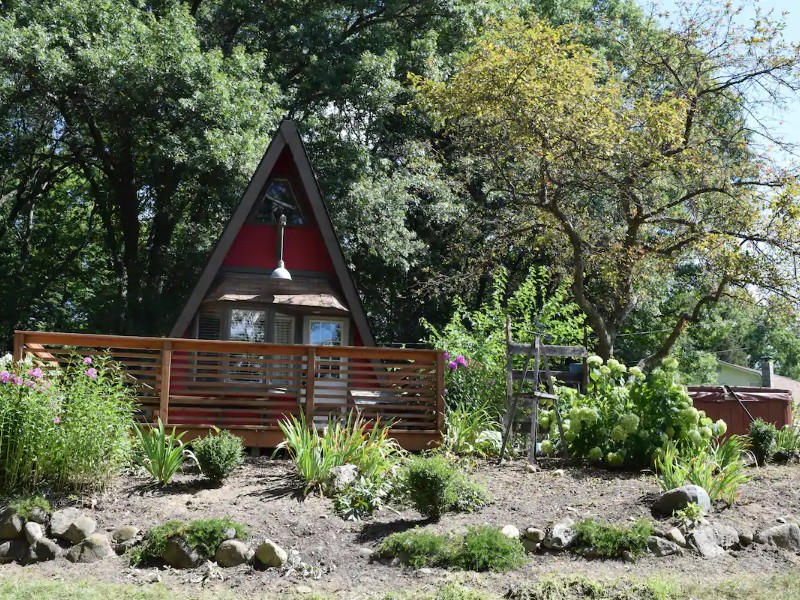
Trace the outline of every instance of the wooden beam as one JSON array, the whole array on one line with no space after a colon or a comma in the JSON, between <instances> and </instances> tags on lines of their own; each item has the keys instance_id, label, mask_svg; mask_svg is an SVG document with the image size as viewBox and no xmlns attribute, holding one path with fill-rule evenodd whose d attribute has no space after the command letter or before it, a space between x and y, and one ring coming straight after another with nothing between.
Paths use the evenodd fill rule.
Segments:
<instances>
[{"instance_id":1,"label":"wooden beam","mask_svg":"<svg viewBox=\"0 0 800 600\"><path fill-rule=\"evenodd\" d=\"M575 346L541 345L541 355L555 357L567 357L582 358L588 355L585 347L581 346ZM533 355L535 348L533 344L524 344L512 343L508 346L510 354L517 355L529 354Z\"/></svg>"},{"instance_id":2,"label":"wooden beam","mask_svg":"<svg viewBox=\"0 0 800 600\"><path fill-rule=\"evenodd\" d=\"M13 357L14 361L21 361L24 355L25 339L25 332L19 331L14 331L13 352Z\"/></svg>"},{"instance_id":3,"label":"wooden beam","mask_svg":"<svg viewBox=\"0 0 800 600\"><path fill-rule=\"evenodd\" d=\"M445 401L445 374L446 364L444 352L439 352L437 356L437 365L436 374L437 378L436 385L436 426L438 431L444 432L445 426L445 412L446 408Z\"/></svg>"},{"instance_id":4,"label":"wooden beam","mask_svg":"<svg viewBox=\"0 0 800 600\"><path fill-rule=\"evenodd\" d=\"M159 419L166 425L169 421L169 402L171 374L172 350L169 342L166 342L161 353L161 367L160 390Z\"/></svg>"},{"instance_id":5,"label":"wooden beam","mask_svg":"<svg viewBox=\"0 0 800 600\"><path fill-rule=\"evenodd\" d=\"M316 368L316 353L315 348L309 348L307 352L307 373L306 378L305 417L306 423L309 427L313 426L315 406L315 382L316 376L315 372Z\"/></svg>"}]
</instances>

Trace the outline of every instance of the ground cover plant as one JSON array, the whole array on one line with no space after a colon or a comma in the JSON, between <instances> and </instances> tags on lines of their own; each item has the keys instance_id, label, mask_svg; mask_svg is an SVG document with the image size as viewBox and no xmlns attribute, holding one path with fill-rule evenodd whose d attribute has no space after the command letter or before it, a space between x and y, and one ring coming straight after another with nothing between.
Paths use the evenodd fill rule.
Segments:
<instances>
[{"instance_id":1,"label":"ground cover plant","mask_svg":"<svg viewBox=\"0 0 800 600\"><path fill-rule=\"evenodd\" d=\"M488 492L478 483L470 479L455 463L440 453L427 456L419 456L410 458L398 475L398 489L401 499L410 504L423 516L432 520L438 520L445 512L470 512L487 504L490 500Z\"/></svg>"},{"instance_id":2,"label":"ground cover plant","mask_svg":"<svg viewBox=\"0 0 800 600\"><path fill-rule=\"evenodd\" d=\"M550 438L541 444L543 452L554 452L563 444L567 445L572 456L612 468L630 468L650 466L665 444L671 441L692 452L699 452L710 447L712 440L725 433L727 427L723 421L712 422L705 414L694 408L685 387L681 384L676 359L668 358L647 377L638 367L629 368L612 358L606 363L598 356L588 358L589 372L589 384L586 393L582 394L571 388L559 388L559 397L563 406L567 406L563 441L551 411L541 411L541 425L550 429Z\"/></svg>"},{"instance_id":3,"label":"ground cover plant","mask_svg":"<svg viewBox=\"0 0 800 600\"><path fill-rule=\"evenodd\" d=\"M591 550L595 554L602 557L620 557L626 552L635 557L640 555L645 551L649 537L653 534L653 525L649 520L641 519L628 526L599 522L590 518L578 522L573 527L576 534L575 542L577 547Z\"/></svg>"},{"instance_id":4,"label":"ground cover plant","mask_svg":"<svg viewBox=\"0 0 800 600\"><path fill-rule=\"evenodd\" d=\"M244 448L241 438L232 434L226 430L220 430L215 427L209 434L192 443L192 451L203 474L213 483L218 485L236 469L243 462Z\"/></svg>"},{"instance_id":5,"label":"ground cover plant","mask_svg":"<svg viewBox=\"0 0 800 600\"><path fill-rule=\"evenodd\" d=\"M27 520L35 513L40 511L49 514L52 512L52 507L49 501L42 496L26 496L14 499L9 503L9 507L18 515Z\"/></svg>"},{"instance_id":6,"label":"ground cover plant","mask_svg":"<svg viewBox=\"0 0 800 600\"><path fill-rule=\"evenodd\" d=\"M187 432L177 433L175 426L169 432L159 417L156 427L145 425L134 425L134 430L144 457L141 464L147 472L162 486L167 484L181 467L187 457L196 460L193 453L184 446L182 439Z\"/></svg>"},{"instance_id":7,"label":"ground cover plant","mask_svg":"<svg viewBox=\"0 0 800 600\"><path fill-rule=\"evenodd\" d=\"M160 559L170 539L177 537L183 539L190 548L197 550L201 557L208 559L212 559L218 547L224 540L229 539L229 532L233 530L236 539L245 539L247 535L247 530L245 526L231 519L210 518L194 520L187 523L176 520L172 520L152 528L147 532L141 545L131 550L129 556L132 565L151 564Z\"/></svg>"},{"instance_id":8,"label":"ground cover plant","mask_svg":"<svg viewBox=\"0 0 800 600\"><path fill-rule=\"evenodd\" d=\"M416 529L392 534L385 539L378 550L380 556L399 559L413 567L438 566L460 570L481 571L505 571L521 566L525 559L525 550L519 540L507 537L497 528L489 526L470 527L464 535L434 533L424 529Z\"/></svg>"},{"instance_id":9,"label":"ground cover plant","mask_svg":"<svg viewBox=\"0 0 800 600\"><path fill-rule=\"evenodd\" d=\"M114 362L103 356L73 357L63 368L35 363L31 358L15 363L8 354L0 360L0 457L0 486L7 490L32 490L45 485L57 490L85 490L107 486L128 462L131 448L130 432L133 410L133 396L123 373Z\"/></svg>"}]
</instances>

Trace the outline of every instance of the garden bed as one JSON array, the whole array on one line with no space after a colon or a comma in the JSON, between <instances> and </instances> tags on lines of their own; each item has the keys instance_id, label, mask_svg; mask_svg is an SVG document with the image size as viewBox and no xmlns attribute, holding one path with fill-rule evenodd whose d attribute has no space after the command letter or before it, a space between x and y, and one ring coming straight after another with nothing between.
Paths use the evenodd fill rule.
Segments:
<instances>
[{"instance_id":1,"label":"garden bed","mask_svg":"<svg viewBox=\"0 0 800 600\"><path fill-rule=\"evenodd\" d=\"M468 526L487 524L543 527L560 518L594 518L625 524L650 515L649 507L659 491L652 475L560 467L556 460L540 473L527 473L524 462L512 462L499 467L491 463L478 463L473 474L489 488L495 502L472 514L446 514L438 524L426 524L415 511L383 509L372 519L358 523L345 521L334 514L331 501L314 495L302 500L302 483L295 478L292 463L263 457L248 459L221 488L210 488L194 474L180 474L164 489L155 489L145 477L125 476L110 492L83 500L82 511L98 521L98 532L109 532L128 523L145 530L171 519L186 520L229 516L248 526L253 542L267 536L288 550L294 549L313 569L305 571L255 570L247 565L208 573L203 567L193 570L130 567L124 555L91 564L72 564L63 559L26 566L11 564L0 567L0 577L49 577L147 585L156 581L183 594L193 588L220 586L242 597L308 589L348 597L386 591L431 586L456 577L499 593L544 573L585 573L597 578L660 575L707 582L748 574L760 576L783 573L800 567L800 559L790 552L755 544L714 559L704 559L695 554L657 558L646 555L634 564L617 559L591 560L568 554L530 554L522 567L503 574L453 573L437 567L420 571L372 559L368 555L388 534L421 525L438 532L464 532ZM731 508L712 513L709 520L757 531L788 515L800 515L800 467L791 465L751 469L752 481L742 487L740 500ZM66 499L56 507L71 503Z\"/></svg>"}]
</instances>

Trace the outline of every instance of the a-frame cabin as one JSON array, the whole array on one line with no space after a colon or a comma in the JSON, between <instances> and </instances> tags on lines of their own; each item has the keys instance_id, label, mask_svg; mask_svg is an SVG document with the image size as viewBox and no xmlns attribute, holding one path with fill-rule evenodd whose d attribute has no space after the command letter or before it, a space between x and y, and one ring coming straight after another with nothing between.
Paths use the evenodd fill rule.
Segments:
<instances>
[{"instance_id":1,"label":"a-frame cabin","mask_svg":"<svg viewBox=\"0 0 800 600\"><path fill-rule=\"evenodd\" d=\"M296 127L291 121L284 121L273 139L223 233L171 332L171 337L275 343L374 346L374 340L311 166ZM280 259L280 216L285 217L283 259L292 280L270 278Z\"/></svg>"}]
</instances>

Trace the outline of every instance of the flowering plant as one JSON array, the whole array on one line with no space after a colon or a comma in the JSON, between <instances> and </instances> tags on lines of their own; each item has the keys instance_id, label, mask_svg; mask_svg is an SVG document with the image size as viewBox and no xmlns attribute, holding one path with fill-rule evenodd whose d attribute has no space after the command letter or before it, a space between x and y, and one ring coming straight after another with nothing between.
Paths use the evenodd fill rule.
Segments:
<instances>
[{"instance_id":1,"label":"flowering plant","mask_svg":"<svg viewBox=\"0 0 800 600\"><path fill-rule=\"evenodd\" d=\"M661 454L663 446L671 440L691 452L698 452L708 447L713 440L724 434L727 428L724 421L713 422L702 412L694 408L685 387L680 383L676 359L668 358L647 377L638 367L627 368L613 358L605 362L598 356L588 358L589 383L586 395L569 388L559 388L559 396L565 415L563 440L559 439L559 433L551 411L541 411L540 426L550 429L550 439L541 446L544 452L554 452L559 444L566 444L572 456L612 467L639 467L649 465Z\"/></svg>"}]
</instances>

